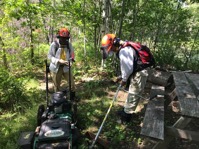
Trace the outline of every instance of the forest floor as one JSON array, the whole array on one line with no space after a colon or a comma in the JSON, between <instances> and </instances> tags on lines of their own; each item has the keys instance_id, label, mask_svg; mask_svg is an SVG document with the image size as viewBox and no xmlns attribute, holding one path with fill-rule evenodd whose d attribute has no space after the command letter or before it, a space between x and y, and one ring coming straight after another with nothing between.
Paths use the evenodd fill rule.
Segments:
<instances>
[{"instance_id":1,"label":"forest floor","mask_svg":"<svg viewBox=\"0 0 199 149\"><path fill-rule=\"evenodd\" d=\"M117 100L114 104L108 117L104 125L111 125L110 127L106 128L102 131L100 137L105 138L110 142L110 148L119 149L152 149L157 142L157 140L140 135L141 128L145 113L147 101L143 99L141 99L138 106L136 110L139 116L132 119L130 123L126 124L122 124L116 114L117 110L121 109L127 96L127 93L123 91L120 91L117 96ZM109 107L109 105L101 107L97 106L97 107L90 104L86 101L90 101L91 96L95 94L96 99L101 96L102 92L106 92L103 97L103 99L105 95L107 99L110 99L110 104L114 96L117 88L114 82L109 80L102 80L94 85L95 81L93 78L88 78L84 77L80 81L76 82L76 87L77 95L81 98L77 105L80 107L78 110L80 122L79 126L82 134L84 137L85 131L89 131L96 134L97 131ZM198 142L181 139L175 138L169 143L168 149L199 149L199 144ZM178 107L174 106L171 102L165 112L165 122L167 126L172 126L180 116ZM90 118L94 115L88 115L88 109L94 110L96 108L102 108L103 114L96 123L96 118ZM190 123L185 129L195 131L199 131L199 119L193 119ZM112 129L116 129L118 125L123 128L123 132L125 137L115 139L115 137L110 137L113 135L119 135L117 134L110 134L111 132L115 133ZM151 84L147 83L144 93L142 96L146 98L149 97L150 85ZM45 83L42 79L40 82L40 88L45 91ZM52 91L52 82L49 82L49 87ZM93 126L88 125L95 125L95 129L92 129ZM94 122L87 123L93 120ZM87 113L85 115L82 113ZM107 132L110 131L110 133Z\"/></svg>"}]
</instances>

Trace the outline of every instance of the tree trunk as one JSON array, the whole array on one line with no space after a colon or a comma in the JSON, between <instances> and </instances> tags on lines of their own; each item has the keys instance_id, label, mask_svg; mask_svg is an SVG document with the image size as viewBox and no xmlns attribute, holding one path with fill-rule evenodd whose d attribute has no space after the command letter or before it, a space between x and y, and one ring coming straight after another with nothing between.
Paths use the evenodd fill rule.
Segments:
<instances>
[{"instance_id":1,"label":"tree trunk","mask_svg":"<svg viewBox=\"0 0 199 149\"><path fill-rule=\"evenodd\" d=\"M124 15L125 5L125 0L123 0L122 5L122 9L120 17L120 21L119 30L118 37L121 37L122 35L122 27Z\"/></svg>"},{"instance_id":2,"label":"tree trunk","mask_svg":"<svg viewBox=\"0 0 199 149\"><path fill-rule=\"evenodd\" d=\"M31 58L31 62L33 66L34 63L34 50L33 46L34 48L33 43L33 32L32 23L32 19L30 16L30 27L29 25L30 29L30 32L31 30L30 35L30 44Z\"/></svg>"},{"instance_id":3,"label":"tree trunk","mask_svg":"<svg viewBox=\"0 0 199 149\"><path fill-rule=\"evenodd\" d=\"M31 63L33 66L34 62L34 55L33 40L33 31L32 20L32 16L31 11L28 11L28 17L27 15L28 19L28 23L30 31L30 57ZM29 8L30 6L29 5L29 1L26 2L26 3Z\"/></svg>"},{"instance_id":4,"label":"tree trunk","mask_svg":"<svg viewBox=\"0 0 199 149\"><path fill-rule=\"evenodd\" d=\"M86 5L85 7L86 3L85 0L84 1L84 12L83 10L84 14L83 16L84 16L83 22L84 26L84 55L86 58L86 37L85 32L86 34L86 28L85 17L86 11L85 13L86 9L85 10Z\"/></svg>"},{"instance_id":5,"label":"tree trunk","mask_svg":"<svg viewBox=\"0 0 199 149\"><path fill-rule=\"evenodd\" d=\"M131 37L132 39L130 40L135 40L135 32L136 28L135 30L137 19L137 12L138 14L137 9L137 4L136 3L138 2L134 2L133 7L133 11L132 9L133 13L133 17L132 30Z\"/></svg>"},{"instance_id":6,"label":"tree trunk","mask_svg":"<svg viewBox=\"0 0 199 149\"><path fill-rule=\"evenodd\" d=\"M41 12L42 19L45 30L46 31L47 31L47 27L46 22L44 17L44 13ZM48 33L45 32L46 40L48 44L50 41L48 34ZM39 0L39 4L41 5L42 1L43 0Z\"/></svg>"},{"instance_id":7,"label":"tree trunk","mask_svg":"<svg viewBox=\"0 0 199 149\"><path fill-rule=\"evenodd\" d=\"M6 50L5 50L3 41L1 37L0 38L0 45L2 45L3 55L2 57L3 61L3 65L5 69L8 69L8 65L7 61Z\"/></svg>"},{"instance_id":8,"label":"tree trunk","mask_svg":"<svg viewBox=\"0 0 199 149\"><path fill-rule=\"evenodd\" d=\"M107 32L107 17L108 19L107 14L108 10L107 9L107 0L103 0L102 16L103 23L102 26L102 36L104 36ZM102 58L101 63L101 68L105 67L104 66L104 61Z\"/></svg>"}]
</instances>

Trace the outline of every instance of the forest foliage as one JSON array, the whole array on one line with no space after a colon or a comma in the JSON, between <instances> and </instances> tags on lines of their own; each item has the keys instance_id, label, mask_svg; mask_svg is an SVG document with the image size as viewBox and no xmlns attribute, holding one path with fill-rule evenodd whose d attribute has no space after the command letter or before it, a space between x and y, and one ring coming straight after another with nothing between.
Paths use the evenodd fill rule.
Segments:
<instances>
[{"instance_id":1,"label":"forest foliage","mask_svg":"<svg viewBox=\"0 0 199 149\"><path fill-rule=\"evenodd\" d=\"M75 49L76 59L74 70L77 75L80 69L84 74L91 72L90 70L101 67L100 41L102 36L107 33L114 33L120 38L124 40L129 40L138 41L148 46L154 54L159 67L169 70L190 70L194 72L198 72L199 58L199 0L170 0L168 1L160 0L71 0L2 0L0 2L0 63L2 67L0 69L0 115L10 112L22 112L23 107L31 107L35 104L30 100L35 96L39 98L38 90L31 88L27 89L26 82L35 77L38 70L44 70L44 61L47 57L50 43L54 40L57 30L61 27L66 27L70 30L71 36L71 41ZM107 70L114 70L115 64L114 56L106 62L107 66ZM8 129L2 123L1 132L5 137L9 133Z\"/></svg>"}]
</instances>

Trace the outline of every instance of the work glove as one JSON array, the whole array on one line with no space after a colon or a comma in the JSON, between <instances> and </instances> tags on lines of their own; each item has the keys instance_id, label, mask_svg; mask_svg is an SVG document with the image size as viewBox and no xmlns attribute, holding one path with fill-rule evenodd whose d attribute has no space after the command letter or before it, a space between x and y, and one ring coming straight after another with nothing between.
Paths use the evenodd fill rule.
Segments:
<instances>
[{"instance_id":1,"label":"work glove","mask_svg":"<svg viewBox=\"0 0 199 149\"><path fill-rule=\"evenodd\" d=\"M122 76L118 76L115 82L117 83L121 81L122 80Z\"/></svg>"},{"instance_id":2,"label":"work glove","mask_svg":"<svg viewBox=\"0 0 199 149\"><path fill-rule=\"evenodd\" d=\"M60 58L58 62L61 64L66 64L68 62L66 61L61 59Z\"/></svg>"},{"instance_id":3,"label":"work glove","mask_svg":"<svg viewBox=\"0 0 199 149\"><path fill-rule=\"evenodd\" d=\"M60 59L59 59L59 63L62 64L67 65L68 67L69 63L70 62ZM72 65L72 62L69 64Z\"/></svg>"},{"instance_id":4,"label":"work glove","mask_svg":"<svg viewBox=\"0 0 199 149\"><path fill-rule=\"evenodd\" d=\"M126 82L122 81L120 83L122 87L126 85Z\"/></svg>"}]
</instances>

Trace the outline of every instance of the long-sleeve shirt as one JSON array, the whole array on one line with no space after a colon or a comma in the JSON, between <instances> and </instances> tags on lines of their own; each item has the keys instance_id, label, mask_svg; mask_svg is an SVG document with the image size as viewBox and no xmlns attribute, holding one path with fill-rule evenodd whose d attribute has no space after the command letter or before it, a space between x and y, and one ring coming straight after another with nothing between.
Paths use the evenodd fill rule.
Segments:
<instances>
[{"instance_id":1,"label":"long-sleeve shirt","mask_svg":"<svg viewBox=\"0 0 199 149\"><path fill-rule=\"evenodd\" d=\"M61 49L59 45L59 47L56 52L56 48L57 44L54 42L52 42L51 46L50 44L50 49L48 53L48 60L49 58L51 62L49 68L51 71L56 73L58 71L60 64L59 62L58 64L59 59L61 59L61 50L64 49L66 54L65 60L68 61L69 61L71 57L73 59L75 58L74 55L74 50L70 42L69 41L70 55L69 57L69 49L66 48L68 47L62 48ZM68 72L69 71L69 67L65 65L63 68L64 72Z\"/></svg>"},{"instance_id":2,"label":"long-sleeve shirt","mask_svg":"<svg viewBox=\"0 0 199 149\"><path fill-rule=\"evenodd\" d=\"M134 56L135 52L132 47L128 46L127 47L121 48L119 52L120 66L121 69L122 81L126 82L129 77L133 72L134 66Z\"/></svg>"}]
</instances>

